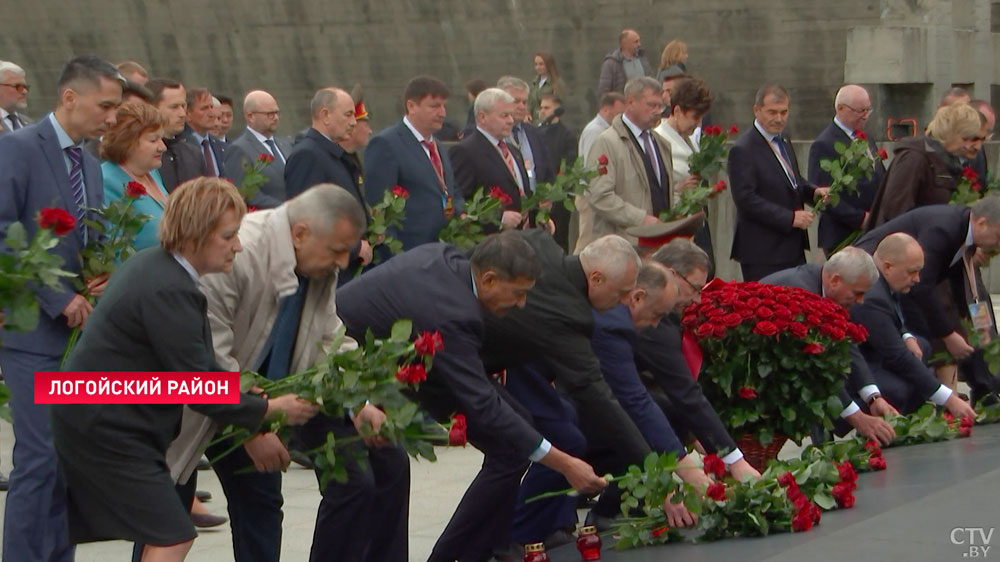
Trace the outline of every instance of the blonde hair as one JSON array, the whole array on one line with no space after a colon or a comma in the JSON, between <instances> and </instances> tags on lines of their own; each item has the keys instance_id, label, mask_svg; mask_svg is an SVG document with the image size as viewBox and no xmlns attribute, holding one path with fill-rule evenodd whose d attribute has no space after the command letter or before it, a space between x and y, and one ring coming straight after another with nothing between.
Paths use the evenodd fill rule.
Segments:
<instances>
[{"instance_id":1,"label":"blonde hair","mask_svg":"<svg viewBox=\"0 0 1000 562\"><path fill-rule=\"evenodd\" d=\"M675 39L668 42L662 51L658 70L662 70L681 61L681 56L687 49L686 43L680 40Z\"/></svg>"},{"instance_id":2,"label":"blonde hair","mask_svg":"<svg viewBox=\"0 0 1000 562\"><path fill-rule=\"evenodd\" d=\"M981 113L966 103L953 103L939 108L931 121L927 126L926 132L928 136L945 143L959 136L977 136L985 120Z\"/></svg>"},{"instance_id":3,"label":"blonde hair","mask_svg":"<svg viewBox=\"0 0 1000 562\"><path fill-rule=\"evenodd\" d=\"M223 214L230 209L235 210L241 220L247 211L243 198L232 183L226 179L214 177L199 177L183 183L170 193L159 226L159 236L163 249L169 252L177 252L186 249L198 251L217 227Z\"/></svg>"},{"instance_id":4,"label":"blonde hair","mask_svg":"<svg viewBox=\"0 0 1000 562\"><path fill-rule=\"evenodd\" d=\"M165 120L160 112L150 104L139 101L130 101L120 105L116 112L116 123L102 137L99 149L100 157L118 164L124 163L130 152L137 146L139 139L144 133L161 129L164 125Z\"/></svg>"}]
</instances>

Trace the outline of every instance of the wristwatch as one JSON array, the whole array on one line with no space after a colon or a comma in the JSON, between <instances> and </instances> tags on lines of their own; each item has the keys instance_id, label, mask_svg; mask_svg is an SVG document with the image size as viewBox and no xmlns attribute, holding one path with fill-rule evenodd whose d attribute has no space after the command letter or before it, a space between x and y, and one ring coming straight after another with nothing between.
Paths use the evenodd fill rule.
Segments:
<instances>
[{"instance_id":1,"label":"wristwatch","mask_svg":"<svg viewBox=\"0 0 1000 562\"><path fill-rule=\"evenodd\" d=\"M870 394L867 399L867 403L870 407L874 401L882 397L882 396L879 392L875 392L871 394Z\"/></svg>"}]
</instances>

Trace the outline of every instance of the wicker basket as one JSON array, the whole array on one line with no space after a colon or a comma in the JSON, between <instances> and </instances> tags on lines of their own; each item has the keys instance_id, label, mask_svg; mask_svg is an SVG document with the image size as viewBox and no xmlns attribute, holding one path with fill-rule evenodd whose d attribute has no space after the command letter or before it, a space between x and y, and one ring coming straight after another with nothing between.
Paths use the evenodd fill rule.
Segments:
<instances>
[{"instance_id":1,"label":"wicker basket","mask_svg":"<svg viewBox=\"0 0 1000 562\"><path fill-rule=\"evenodd\" d=\"M750 434L743 434L737 442L738 446L743 453L745 458L749 464L759 471L763 471L765 467L770 460L775 459L787 440L787 437L782 435L775 435L769 445L764 445Z\"/></svg>"}]
</instances>

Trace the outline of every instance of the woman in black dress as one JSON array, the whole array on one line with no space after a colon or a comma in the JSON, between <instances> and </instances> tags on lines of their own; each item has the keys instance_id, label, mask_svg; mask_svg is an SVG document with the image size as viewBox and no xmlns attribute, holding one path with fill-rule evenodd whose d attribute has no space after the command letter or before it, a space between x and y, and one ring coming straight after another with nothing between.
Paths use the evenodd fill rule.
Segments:
<instances>
[{"instance_id":1,"label":"woman in black dress","mask_svg":"<svg viewBox=\"0 0 1000 562\"><path fill-rule=\"evenodd\" d=\"M230 270L236 254L241 250L238 232L246 207L238 191L226 180L204 177L187 182L171 193L160 223L161 247L147 249L128 259L114 275L65 367L69 371L221 371L216 363L206 311L206 300L198 288L198 276ZM52 434L67 487L70 539L77 543L124 538L145 544L142 562L183 561L196 535L188 510L177 494L165 460L165 451L180 427L182 404L112 405L54 405L52 409ZM232 423L253 429L274 412L285 411L289 424L302 424L316 413L317 407L291 394L270 400L244 393L239 404L221 405L193 404L189 407L226 423Z\"/></svg>"}]
</instances>

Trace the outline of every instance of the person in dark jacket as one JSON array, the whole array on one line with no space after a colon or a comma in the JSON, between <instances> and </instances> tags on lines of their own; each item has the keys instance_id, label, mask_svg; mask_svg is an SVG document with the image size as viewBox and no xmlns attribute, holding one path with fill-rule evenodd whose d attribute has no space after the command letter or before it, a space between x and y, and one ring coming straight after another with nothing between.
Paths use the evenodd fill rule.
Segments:
<instances>
[{"instance_id":1,"label":"person in dark jacket","mask_svg":"<svg viewBox=\"0 0 1000 562\"><path fill-rule=\"evenodd\" d=\"M182 84L169 78L153 78L146 85L153 95L153 103L160 111L164 118L164 142L167 148L163 155L160 173L165 189L169 192L182 183L194 178L205 175L205 162L198 149L182 140L181 135L185 128L187 110L186 91Z\"/></svg>"},{"instance_id":2,"label":"person in dark jacket","mask_svg":"<svg viewBox=\"0 0 1000 562\"><path fill-rule=\"evenodd\" d=\"M630 79L641 76L652 76L652 68L641 48L641 42L639 32L633 29L627 28L622 30L619 36L619 47L611 51L605 56L601 68L599 81L596 93L598 97L607 92L623 92L626 82Z\"/></svg>"}]
</instances>

